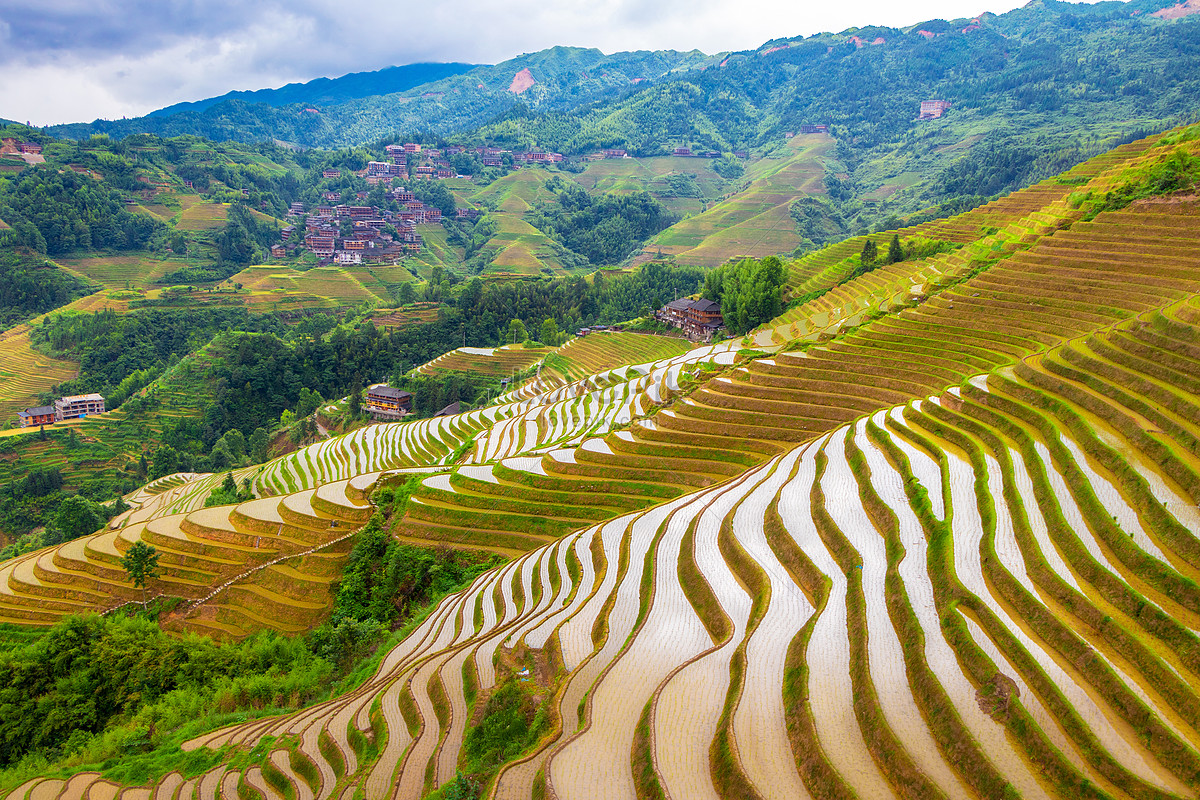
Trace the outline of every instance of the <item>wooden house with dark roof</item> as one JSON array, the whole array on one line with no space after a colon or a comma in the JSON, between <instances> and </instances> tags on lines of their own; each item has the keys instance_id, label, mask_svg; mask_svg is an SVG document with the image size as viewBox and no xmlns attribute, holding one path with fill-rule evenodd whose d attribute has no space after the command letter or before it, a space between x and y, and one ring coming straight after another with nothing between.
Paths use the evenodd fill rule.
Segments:
<instances>
[{"instance_id":1,"label":"wooden house with dark roof","mask_svg":"<svg viewBox=\"0 0 1200 800\"><path fill-rule=\"evenodd\" d=\"M367 393L367 400L366 407L373 417L385 419L398 419L411 412L413 396L411 393L386 385L379 385L370 388Z\"/></svg>"}]
</instances>

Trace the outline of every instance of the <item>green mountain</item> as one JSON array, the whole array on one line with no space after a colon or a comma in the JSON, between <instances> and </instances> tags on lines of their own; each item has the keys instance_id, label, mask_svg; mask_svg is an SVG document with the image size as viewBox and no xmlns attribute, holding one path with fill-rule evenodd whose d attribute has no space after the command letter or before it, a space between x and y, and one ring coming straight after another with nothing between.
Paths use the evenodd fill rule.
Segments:
<instances>
[{"instance_id":1,"label":"green mountain","mask_svg":"<svg viewBox=\"0 0 1200 800\"><path fill-rule=\"evenodd\" d=\"M1200 16L1154 15L1167 0L1081 4L1038 0L1012 12L969 19L927 21L903 28L872 27L769 41L755 50L711 56L698 52L634 52L606 55L596 50L556 47L395 92L312 106L293 103L282 107L235 96L205 108L128 120L61 126L49 132L76 138L98 133L198 134L215 140L282 141L313 147L350 146L404 136L517 149L538 146L579 158L605 147L621 147L638 157L666 156L682 145L697 151L749 151L753 159L790 159L788 136L810 125L826 125L834 143L820 158L821 179L793 192L792 199L816 198L823 204L795 210L795 230L781 237L773 233L788 222L787 198L769 186L775 210L758 222L773 231L762 240L806 248L864 228L892 227L921 213L947 213L1049 177L1103 150L1192 117L1200 88ZM708 180L710 166L697 162L657 196L683 215L701 212L772 168L751 169L745 181ZM922 100L948 100L951 108L937 119L917 120ZM679 183L690 174L705 191L688 202L680 202Z\"/></svg>"},{"instance_id":2,"label":"green mountain","mask_svg":"<svg viewBox=\"0 0 1200 800\"><path fill-rule=\"evenodd\" d=\"M164 136L195 134L214 140L260 141L274 139L309 147L352 146L407 131L461 131L475 128L516 108L567 109L612 98L642 83L652 83L676 72L694 69L714 62L712 57L699 52L654 51L623 52L608 56L595 49L556 47L536 53L523 55L494 66L481 66L459 74L407 88L320 106L315 112L308 109L310 100L293 101L280 94L270 98L232 97L207 107L126 120L92 122L51 127L49 133L78 139L98 132L120 137L136 133L153 133ZM532 84L521 74L528 69ZM290 103L276 108L275 101Z\"/></svg>"},{"instance_id":3,"label":"green mountain","mask_svg":"<svg viewBox=\"0 0 1200 800\"><path fill-rule=\"evenodd\" d=\"M401 92L417 86L469 71L477 65L456 62L452 63L421 63L389 67L376 71L352 73L336 78L319 78L303 83L288 84L277 89L265 89L253 91L236 91L198 101L178 103L153 112L148 116L167 117L189 111L200 112L215 105L234 100L277 107L292 104L329 105L369 96Z\"/></svg>"}]
</instances>

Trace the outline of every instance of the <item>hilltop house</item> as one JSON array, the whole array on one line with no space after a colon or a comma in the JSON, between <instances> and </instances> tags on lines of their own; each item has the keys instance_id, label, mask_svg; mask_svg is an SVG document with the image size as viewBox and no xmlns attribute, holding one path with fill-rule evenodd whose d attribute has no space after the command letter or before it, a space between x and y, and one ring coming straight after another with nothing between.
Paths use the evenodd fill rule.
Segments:
<instances>
[{"instance_id":1,"label":"hilltop house","mask_svg":"<svg viewBox=\"0 0 1200 800\"><path fill-rule=\"evenodd\" d=\"M57 399L54 404L58 421L63 421L68 419L83 418L92 414L100 414L105 412L105 400L99 393L92 393L84 395L68 396Z\"/></svg>"},{"instance_id":2,"label":"hilltop house","mask_svg":"<svg viewBox=\"0 0 1200 800\"><path fill-rule=\"evenodd\" d=\"M384 419L397 419L412 411L412 394L389 386L385 384L372 387L368 390L366 407L373 417Z\"/></svg>"},{"instance_id":3,"label":"hilltop house","mask_svg":"<svg viewBox=\"0 0 1200 800\"><path fill-rule=\"evenodd\" d=\"M454 416L461 413L462 402L456 401L445 407L433 416L438 417Z\"/></svg>"},{"instance_id":4,"label":"hilltop house","mask_svg":"<svg viewBox=\"0 0 1200 800\"><path fill-rule=\"evenodd\" d=\"M52 424L57 421L57 416L55 406L42 406L40 407L26 408L25 410L18 413L20 427L24 428L28 427Z\"/></svg>"},{"instance_id":5,"label":"hilltop house","mask_svg":"<svg viewBox=\"0 0 1200 800\"><path fill-rule=\"evenodd\" d=\"M307 249L319 257L333 257L335 248L335 237L331 235L313 236L311 235L306 238L306 245Z\"/></svg>"},{"instance_id":6,"label":"hilltop house","mask_svg":"<svg viewBox=\"0 0 1200 800\"><path fill-rule=\"evenodd\" d=\"M656 319L683 331L690 341L711 342L718 331L724 328L723 318L719 304L706 299L695 300L687 299L680 299L668 303L653 315Z\"/></svg>"},{"instance_id":7,"label":"hilltop house","mask_svg":"<svg viewBox=\"0 0 1200 800\"><path fill-rule=\"evenodd\" d=\"M71 419L85 418L90 415L105 413L105 400L99 393L92 393L84 395L66 396L55 400L53 405L28 408L18 413L20 427L42 426Z\"/></svg>"},{"instance_id":8,"label":"hilltop house","mask_svg":"<svg viewBox=\"0 0 1200 800\"><path fill-rule=\"evenodd\" d=\"M951 106L951 102L946 100L938 100L926 100L921 102L918 120L925 120L936 119L943 115Z\"/></svg>"}]
</instances>

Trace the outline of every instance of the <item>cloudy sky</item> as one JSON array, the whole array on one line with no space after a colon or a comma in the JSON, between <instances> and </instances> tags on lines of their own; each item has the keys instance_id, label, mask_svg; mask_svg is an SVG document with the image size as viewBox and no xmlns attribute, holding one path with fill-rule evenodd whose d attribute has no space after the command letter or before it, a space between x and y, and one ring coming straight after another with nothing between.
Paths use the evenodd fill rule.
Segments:
<instances>
[{"instance_id":1,"label":"cloudy sky","mask_svg":"<svg viewBox=\"0 0 1200 800\"><path fill-rule=\"evenodd\" d=\"M984 11L1003 12L1022 4L1022 0L855 0L844 2L801 0L515 0L501 3L484 0L428 0L422 3L387 0L37 0L0 0L0 117L41 125L138 115L177 102L214 96L233 90L256 89L421 61L496 62L558 44L597 47L607 53L637 49L700 49L708 53L753 48L766 40L874 24L902 26L930 19L968 17Z\"/></svg>"}]
</instances>

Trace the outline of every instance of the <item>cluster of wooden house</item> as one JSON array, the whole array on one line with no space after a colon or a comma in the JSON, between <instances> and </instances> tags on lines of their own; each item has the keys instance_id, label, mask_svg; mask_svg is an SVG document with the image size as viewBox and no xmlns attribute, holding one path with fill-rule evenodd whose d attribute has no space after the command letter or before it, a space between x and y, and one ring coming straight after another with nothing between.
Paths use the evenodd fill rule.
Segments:
<instances>
[{"instance_id":1,"label":"cluster of wooden house","mask_svg":"<svg viewBox=\"0 0 1200 800\"><path fill-rule=\"evenodd\" d=\"M450 145L443 148L426 147L416 143L386 145L386 161L369 161L366 168L356 173L365 179L368 185L389 184L397 180L407 182L418 180L439 180L451 178L471 178L456 173L450 161L450 157L468 152L468 148L458 145ZM488 146L479 146L471 150L485 167L504 167L506 155L515 169L528 164L550 164L562 162L565 157L559 153L546 151L536 148L526 151L514 151ZM342 170L330 168L323 171L322 177L328 181L342 177ZM337 201L341 196L325 198Z\"/></svg>"},{"instance_id":2,"label":"cluster of wooden house","mask_svg":"<svg viewBox=\"0 0 1200 800\"><path fill-rule=\"evenodd\" d=\"M304 203L293 203L288 216L294 222L281 230L282 242L272 248L272 257L285 257L289 246L302 242L304 248L324 261L346 264L377 263L397 263L404 255L421 251L423 242L416 225L441 222L442 210L417 201L410 190L395 188L391 196L402 205L402 210L397 212L368 205L319 205L306 213ZM389 226L396 231L395 236L388 230Z\"/></svg>"},{"instance_id":3,"label":"cluster of wooden house","mask_svg":"<svg viewBox=\"0 0 1200 800\"><path fill-rule=\"evenodd\" d=\"M53 405L27 408L17 414L20 427L34 427L48 425L72 419L79 419L105 412L105 400L99 393L67 396L56 399Z\"/></svg>"},{"instance_id":4,"label":"cluster of wooden house","mask_svg":"<svg viewBox=\"0 0 1200 800\"><path fill-rule=\"evenodd\" d=\"M694 151L687 145L674 148L671 155L677 157L719 159L723 156L723 152L712 150L698 150ZM590 160L623 159L631 157L625 149L619 148L607 148L586 157ZM749 159L749 152L744 150L734 150L731 154L739 159Z\"/></svg>"},{"instance_id":5,"label":"cluster of wooden house","mask_svg":"<svg viewBox=\"0 0 1200 800\"><path fill-rule=\"evenodd\" d=\"M724 324L719 303L704 299L694 300L685 298L672 301L654 313L655 319L683 331L689 340L696 341L711 342L718 332L724 329Z\"/></svg>"}]
</instances>

